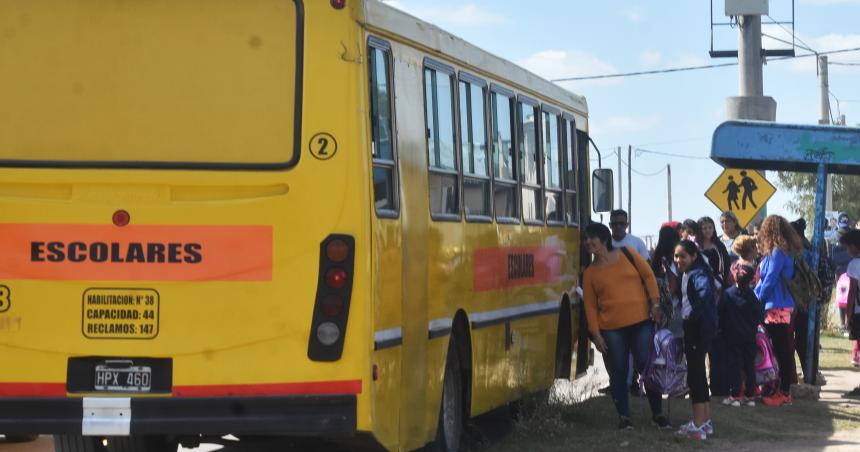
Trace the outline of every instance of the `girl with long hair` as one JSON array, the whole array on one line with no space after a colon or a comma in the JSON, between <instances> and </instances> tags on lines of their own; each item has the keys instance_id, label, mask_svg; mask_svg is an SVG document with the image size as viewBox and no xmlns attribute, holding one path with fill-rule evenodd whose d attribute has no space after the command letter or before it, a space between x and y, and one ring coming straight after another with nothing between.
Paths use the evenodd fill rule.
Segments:
<instances>
[{"instance_id":1,"label":"girl with long hair","mask_svg":"<svg viewBox=\"0 0 860 452\"><path fill-rule=\"evenodd\" d=\"M735 260L739 257L732 249L734 242L739 236L744 235L737 216L731 211L724 211L720 217L720 224L723 234L720 236L720 240L727 250L731 261Z\"/></svg>"},{"instance_id":2,"label":"girl with long hair","mask_svg":"<svg viewBox=\"0 0 860 452\"><path fill-rule=\"evenodd\" d=\"M652 253L650 263L658 283L671 297L673 314L669 323L668 327L676 339L683 339L683 331L681 315L681 300L677 295L680 291L680 275L674 262L674 252L676 245L681 241L677 226L667 225L662 227L659 231L657 244Z\"/></svg>"},{"instance_id":3,"label":"girl with long hair","mask_svg":"<svg viewBox=\"0 0 860 452\"><path fill-rule=\"evenodd\" d=\"M685 354L688 366L687 382L689 387L693 411L693 419L682 427L678 433L697 440L703 440L713 433L713 424L711 420L709 407L710 397L705 366L705 356L717 330L715 290L714 279L709 267L705 262L696 244L688 240L682 240L675 248L674 259L676 266L682 274L681 288Z\"/></svg>"},{"instance_id":4,"label":"girl with long hair","mask_svg":"<svg viewBox=\"0 0 860 452\"><path fill-rule=\"evenodd\" d=\"M796 367L794 358L795 346L792 324L792 313L795 308L795 302L784 282L794 277L794 255L803 252L803 243L793 228L785 218L775 215L765 217L757 236L757 243L762 256L760 267L760 279L755 289L756 296L766 305L765 327L773 343L775 353L780 366L780 384L774 393L763 398L763 402L768 405L788 405L792 403L790 392L791 384L797 383Z\"/></svg>"},{"instance_id":5,"label":"girl with long hair","mask_svg":"<svg viewBox=\"0 0 860 452\"><path fill-rule=\"evenodd\" d=\"M705 216L698 219L699 233L696 237L696 242L700 249L706 257L710 265L713 272L720 281L724 288L730 286L730 260L728 252L725 246L720 240L717 235L714 221L709 217Z\"/></svg>"}]
</instances>

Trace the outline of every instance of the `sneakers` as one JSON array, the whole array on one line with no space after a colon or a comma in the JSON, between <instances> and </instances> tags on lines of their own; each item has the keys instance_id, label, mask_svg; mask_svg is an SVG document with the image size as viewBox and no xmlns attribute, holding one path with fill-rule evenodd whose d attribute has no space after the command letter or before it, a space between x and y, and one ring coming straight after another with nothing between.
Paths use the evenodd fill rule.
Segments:
<instances>
[{"instance_id":1,"label":"sneakers","mask_svg":"<svg viewBox=\"0 0 860 452\"><path fill-rule=\"evenodd\" d=\"M791 395L785 394L780 391L778 391L770 396L763 397L762 401L765 405L772 406L788 406L792 405L793 401Z\"/></svg>"},{"instance_id":2,"label":"sneakers","mask_svg":"<svg viewBox=\"0 0 860 452\"><path fill-rule=\"evenodd\" d=\"M712 436L714 433L714 429L713 424L711 419L708 419L701 427L702 429L707 435Z\"/></svg>"},{"instance_id":3,"label":"sneakers","mask_svg":"<svg viewBox=\"0 0 860 452\"><path fill-rule=\"evenodd\" d=\"M621 430L633 430L634 428L633 424L629 417L622 416L619 421L618 428Z\"/></svg>"},{"instance_id":4,"label":"sneakers","mask_svg":"<svg viewBox=\"0 0 860 452\"><path fill-rule=\"evenodd\" d=\"M663 430L668 430L672 429L672 426L664 415L658 415L653 417L652 418L652 422L658 429Z\"/></svg>"},{"instance_id":5,"label":"sneakers","mask_svg":"<svg viewBox=\"0 0 860 452\"><path fill-rule=\"evenodd\" d=\"M859 386L846 393L841 396L842 398L851 399L860 399L860 386Z\"/></svg>"},{"instance_id":6,"label":"sneakers","mask_svg":"<svg viewBox=\"0 0 860 452\"><path fill-rule=\"evenodd\" d=\"M739 407L741 406L741 402L739 398L735 398L735 397L730 396L723 399L722 404L726 406Z\"/></svg>"},{"instance_id":7,"label":"sneakers","mask_svg":"<svg viewBox=\"0 0 860 452\"><path fill-rule=\"evenodd\" d=\"M711 435L713 431L713 427L709 420L704 424L700 427L696 427L692 420L682 426L676 433L677 435L681 436L685 436L691 439L701 441L705 440L709 434L707 432L709 424L710 426Z\"/></svg>"},{"instance_id":8,"label":"sneakers","mask_svg":"<svg viewBox=\"0 0 860 452\"><path fill-rule=\"evenodd\" d=\"M755 399L751 398L749 398L745 400L744 405L747 407L755 407L756 405Z\"/></svg>"},{"instance_id":9,"label":"sneakers","mask_svg":"<svg viewBox=\"0 0 860 452\"><path fill-rule=\"evenodd\" d=\"M598 389L598 393L602 394L606 394L610 393L611 389L611 387L609 386L605 386L605 387Z\"/></svg>"}]
</instances>

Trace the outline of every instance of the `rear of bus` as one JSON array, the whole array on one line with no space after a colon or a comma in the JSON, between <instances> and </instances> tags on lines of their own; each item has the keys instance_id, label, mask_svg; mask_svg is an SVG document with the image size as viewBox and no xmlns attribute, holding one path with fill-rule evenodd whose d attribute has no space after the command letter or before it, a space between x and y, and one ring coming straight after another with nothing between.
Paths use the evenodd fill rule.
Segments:
<instances>
[{"instance_id":1,"label":"rear of bus","mask_svg":"<svg viewBox=\"0 0 860 452\"><path fill-rule=\"evenodd\" d=\"M341 435L369 429L367 416L369 375L367 249L369 203L359 117L361 66L348 58L357 32L347 13L327 1L275 0L168 0L134 1L78 0L9 0L0 2L0 330L0 434L59 434L58 450L72 450L94 437L155 437L170 442L186 435Z\"/></svg>"}]
</instances>

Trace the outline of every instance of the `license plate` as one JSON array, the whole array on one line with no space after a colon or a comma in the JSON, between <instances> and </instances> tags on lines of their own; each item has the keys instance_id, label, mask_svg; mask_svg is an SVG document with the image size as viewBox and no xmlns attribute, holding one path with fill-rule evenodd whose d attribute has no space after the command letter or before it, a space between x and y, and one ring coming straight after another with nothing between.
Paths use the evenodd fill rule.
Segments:
<instances>
[{"instance_id":1,"label":"license plate","mask_svg":"<svg viewBox=\"0 0 860 452\"><path fill-rule=\"evenodd\" d=\"M119 360L117 361L108 361L103 364L98 364L95 368L95 373L94 390L99 391L124 392L150 392L152 385L152 372L150 366L135 366L132 361Z\"/></svg>"}]
</instances>

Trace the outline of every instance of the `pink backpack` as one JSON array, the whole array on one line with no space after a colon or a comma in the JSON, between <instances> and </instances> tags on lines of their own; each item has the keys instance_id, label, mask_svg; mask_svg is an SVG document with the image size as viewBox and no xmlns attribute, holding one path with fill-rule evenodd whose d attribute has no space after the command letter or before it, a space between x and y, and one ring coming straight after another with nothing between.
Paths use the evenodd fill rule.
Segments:
<instances>
[{"instance_id":1,"label":"pink backpack","mask_svg":"<svg viewBox=\"0 0 860 452\"><path fill-rule=\"evenodd\" d=\"M843 309L847 308L849 285L850 287L850 278L847 273L843 273L839 278L837 282L836 289L836 299L839 308Z\"/></svg>"},{"instance_id":2,"label":"pink backpack","mask_svg":"<svg viewBox=\"0 0 860 452\"><path fill-rule=\"evenodd\" d=\"M759 324L756 336L756 341L758 348L758 352L755 359L756 377L756 384L761 385L768 385L779 381L779 367L773 349L771 341L763 327Z\"/></svg>"}]
</instances>

